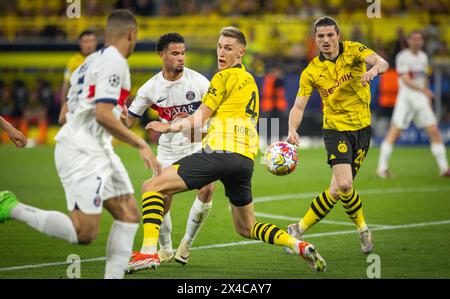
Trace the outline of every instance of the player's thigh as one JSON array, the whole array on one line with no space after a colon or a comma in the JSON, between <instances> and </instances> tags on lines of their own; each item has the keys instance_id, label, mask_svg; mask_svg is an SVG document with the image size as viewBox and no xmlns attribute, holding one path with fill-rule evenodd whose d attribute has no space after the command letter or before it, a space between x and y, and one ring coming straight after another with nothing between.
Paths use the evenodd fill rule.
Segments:
<instances>
[{"instance_id":1,"label":"player's thigh","mask_svg":"<svg viewBox=\"0 0 450 299\"><path fill-rule=\"evenodd\" d=\"M327 153L327 163L332 167L337 164L352 164L353 160L352 157L353 145L352 141L346 133L334 130L324 129L323 134L324 142Z\"/></svg>"},{"instance_id":2,"label":"player's thigh","mask_svg":"<svg viewBox=\"0 0 450 299\"><path fill-rule=\"evenodd\" d=\"M226 154L222 171L223 175L220 179L224 185L225 193L231 204L235 206L245 206L253 201L252 194L252 178L254 167L254 162L248 158L235 153L231 154Z\"/></svg>"},{"instance_id":3,"label":"player's thigh","mask_svg":"<svg viewBox=\"0 0 450 299\"><path fill-rule=\"evenodd\" d=\"M104 201L104 206L107 211L111 214L114 219L119 221L135 223L139 222L140 216L139 212L134 195L132 194L124 194L126 195L121 195L110 198Z\"/></svg>"},{"instance_id":4,"label":"player's thigh","mask_svg":"<svg viewBox=\"0 0 450 299\"><path fill-rule=\"evenodd\" d=\"M162 170L159 175L148 180L143 183L142 188L142 193L151 192L156 192L160 193L165 197L181 192L188 190L188 187L185 182L178 174L178 167L172 165Z\"/></svg>"},{"instance_id":5,"label":"player's thigh","mask_svg":"<svg viewBox=\"0 0 450 299\"><path fill-rule=\"evenodd\" d=\"M247 238L251 238L251 231L253 227L256 222L254 207L254 203L250 201L250 203L244 206L236 206L230 203L231 209L232 217L234 225L236 232L242 236Z\"/></svg>"},{"instance_id":6,"label":"player's thigh","mask_svg":"<svg viewBox=\"0 0 450 299\"><path fill-rule=\"evenodd\" d=\"M201 189L217 180L221 177L224 160L223 154L213 153L207 153L203 151L185 157L174 163L175 165L171 167L176 169L178 175L184 182L184 184L188 190Z\"/></svg>"},{"instance_id":7,"label":"player's thigh","mask_svg":"<svg viewBox=\"0 0 450 299\"><path fill-rule=\"evenodd\" d=\"M353 132L347 133L351 135L353 144L352 155L352 173L354 178L360 169L367 155L370 148L370 143L372 135L370 126Z\"/></svg>"}]
</instances>

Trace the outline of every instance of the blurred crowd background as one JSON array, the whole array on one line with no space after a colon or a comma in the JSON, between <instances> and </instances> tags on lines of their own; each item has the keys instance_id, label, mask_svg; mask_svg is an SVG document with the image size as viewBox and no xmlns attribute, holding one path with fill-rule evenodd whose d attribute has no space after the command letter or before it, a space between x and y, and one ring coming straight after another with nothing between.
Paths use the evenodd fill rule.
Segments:
<instances>
[{"instance_id":1,"label":"blurred crowd background","mask_svg":"<svg viewBox=\"0 0 450 299\"><path fill-rule=\"evenodd\" d=\"M387 130L398 87L395 69L395 55L406 46L406 35L414 29L422 29L425 35L425 50L430 60L429 76L432 89L435 93L434 107L440 123L446 143L450 143L450 0L343 0L191 0L70 0L24 0L12 1L0 0L0 115L6 117L16 126L28 134L34 134L38 143L50 143L58 127L57 123L64 83L64 75L71 57L79 51L79 34L89 29L97 36L97 49L102 46L105 17L114 8L128 8L137 15L139 26L139 42L134 55L129 59L133 87L130 100L140 86L160 69L160 61L155 50L155 44L159 36L168 32L179 32L185 37L188 50L186 65L210 78L216 71L215 48L220 27L233 25L243 29L248 41L248 51L244 62L257 81L260 93L261 117L280 117L280 136L285 135L287 130L287 117L296 95L300 73L317 53L311 33L311 25L318 16L329 15L335 17L341 26L343 39L358 41L373 49L390 62L392 68L389 73L377 78L371 85L372 93L373 123L376 141L382 138ZM302 129L303 134L319 137L322 119L320 97L315 93L308 105ZM427 142L419 131L412 128L405 132L403 141L413 143ZM369 18L366 12L372 1L381 3L381 18ZM68 6L80 3L80 18L69 18L67 12ZM149 112L144 122L157 116Z\"/></svg>"}]
</instances>

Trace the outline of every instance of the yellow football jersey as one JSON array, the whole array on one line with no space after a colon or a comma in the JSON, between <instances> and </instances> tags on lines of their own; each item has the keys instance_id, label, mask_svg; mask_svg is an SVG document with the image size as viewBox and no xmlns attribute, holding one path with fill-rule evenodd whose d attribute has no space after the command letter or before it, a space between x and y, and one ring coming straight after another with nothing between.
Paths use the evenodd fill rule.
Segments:
<instances>
[{"instance_id":1,"label":"yellow football jersey","mask_svg":"<svg viewBox=\"0 0 450 299\"><path fill-rule=\"evenodd\" d=\"M203 104L209 107L213 112L210 120L208 132L203 141L203 147L218 151L223 151L234 152L242 155L254 160L258 150L259 142L259 138L256 127L259 115L259 96L257 86L252 75L248 73L243 65L235 65L237 66L216 73L211 82L207 93L202 100Z\"/></svg>"},{"instance_id":2,"label":"yellow football jersey","mask_svg":"<svg viewBox=\"0 0 450 299\"><path fill-rule=\"evenodd\" d=\"M86 57L84 56L80 53L77 53L70 57L70 58L68 61L64 74L64 79L65 81L69 81L72 73L75 69L83 63Z\"/></svg>"},{"instance_id":3,"label":"yellow football jersey","mask_svg":"<svg viewBox=\"0 0 450 299\"><path fill-rule=\"evenodd\" d=\"M369 84L363 87L361 81L362 74L366 72L365 58L375 53L375 52L358 42L345 41L339 44L339 56L333 61L327 59L321 54L313 59L301 75L299 87L298 96L305 96L309 97L314 89L318 91L321 97L323 104L323 129L333 129L339 131L353 131L358 130L371 124L370 103L371 97Z\"/></svg>"}]
</instances>

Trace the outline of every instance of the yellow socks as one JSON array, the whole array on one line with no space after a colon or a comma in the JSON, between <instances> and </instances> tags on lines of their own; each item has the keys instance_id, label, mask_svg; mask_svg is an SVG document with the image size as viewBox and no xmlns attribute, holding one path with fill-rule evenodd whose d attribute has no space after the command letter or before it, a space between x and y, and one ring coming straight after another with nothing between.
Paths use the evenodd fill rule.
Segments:
<instances>
[{"instance_id":1,"label":"yellow socks","mask_svg":"<svg viewBox=\"0 0 450 299\"><path fill-rule=\"evenodd\" d=\"M303 233L312 226L318 222L328 214L332 209L338 200L334 199L330 194L328 189L327 189L315 198L312 202L310 207L304 216L299 222L299 228L301 233Z\"/></svg>"},{"instance_id":2,"label":"yellow socks","mask_svg":"<svg viewBox=\"0 0 450 299\"><path fill-rule=\"evenodd\" d=\"M153 254L157 253L157 245L159 234L160 227L162 223L163 219L164 209L163 198L161 194L156 192L147 192L142 195L142 211L143 225L144 235L142 247L140 252L147 254Z\"/></svg>"},{"instance_id":3,"label":"yellow socks","mask_svg":"<svg viewBox=\"0 0 450 299\"><path fill-rule=\"evenodd\" d=\"M256 222L251 231L251 238L256 240L260 240L264 242L272 244L291 248L293 250L298 253L298 248L297 244L299 241L280 228L273 224L262 223Z\"/></svg>"},{"instance_id":4,"label":"yellow socks","mask_svg":"<svg viewBox=\"0 0 450 299\"><path fill-rule=\"evenodd\" d=\"M362 203L359 196L353 188L349 193L345 194L341 192L339 192L340 199L346 212L349 216L352 221L357 227L359 232L366 231L368 228L365 221L362 208Z\"/></svg>"}]
</instances>

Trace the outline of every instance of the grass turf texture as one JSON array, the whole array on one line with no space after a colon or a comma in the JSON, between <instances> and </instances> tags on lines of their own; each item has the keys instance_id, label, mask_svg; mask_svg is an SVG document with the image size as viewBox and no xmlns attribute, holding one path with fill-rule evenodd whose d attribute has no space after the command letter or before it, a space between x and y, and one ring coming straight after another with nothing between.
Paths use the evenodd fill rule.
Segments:
<instances>
[{"instance_id":1,"label":"grass turf texture","mask_svg":"<svg viewBox=\"0 0 450 299\"><path fill-rule=\"evenodd\" d=\"M328 271L324 273L313 273L304 262L295 256L289 256L279 247L249 241L235 234L222 184L217 183L212 210L195 242L194 247L237 242L244 242L233 246L192 250L190 263L185 266L175 263L163 263L157 271L145 271L126 276L127 279L156 278L258 278L265 279L292 278L367 278L366 272L369 264L360 250L359 238L354 227L340 224L320 223L308 231L304 239L315 244L328 263ZM355 187L361 194L367 223L392 226L450 220L450 180L438 176L437 167L428 147L412 148L399 148L394 151L390 168L396 177L389 180L381 180L374 175L378 154L378 148L371 149L355 182ZM379 227L374 231L375 243L375 253L381 257L381 278L450 278L450 223L442 224L385 229ZM67 265L61 265L4 271L4 268L66 261L68 254L78 254L82 260L105 256L105 247L112 219L105 210L97 240L89 245L70 245L63 241L45 236L17 221L0 224L0 278L66 278ZM256 200L256 212L298 218L304 215L314 196L289 196L284 200L258 202L258 198L285 194L308 193L317 194L323 191L329 184L331 172L325 161L325 153L323 149L299 151L299 166L293 174L283 177L276 177L265 170L258 156L253 179L253 193ZM66 211L63 189L57 176L53 159L53 148L46 147L18 150L11 146L1 146L0 151L0 190L12 190L22 202L41 208ZM173 230L173 245L175 249L185 232L185 226L190 207L195 196L192 191L175 196L172 212ZM151 176L150 171L145 170L136 150L121 145L116 150L124 162L136 190L140 190L140 184ZM81 262L81 278L103 278L104 260ZM339 202L326 220L350 222ZM258 221L274 223L283 228L295 221L261 217L257 217ZM142 227L136 236L134 250L140 249L142 237ZM341 235L320 235L328 232L351 231ZM419 187L431 187L426 190Z\"/></svg>"}]
</instances>

